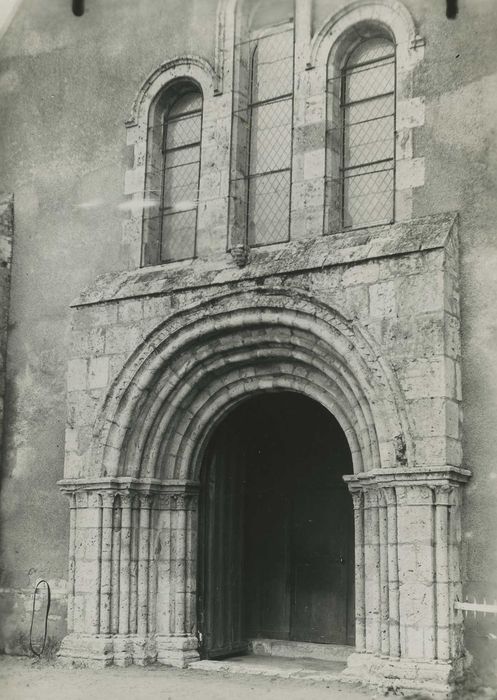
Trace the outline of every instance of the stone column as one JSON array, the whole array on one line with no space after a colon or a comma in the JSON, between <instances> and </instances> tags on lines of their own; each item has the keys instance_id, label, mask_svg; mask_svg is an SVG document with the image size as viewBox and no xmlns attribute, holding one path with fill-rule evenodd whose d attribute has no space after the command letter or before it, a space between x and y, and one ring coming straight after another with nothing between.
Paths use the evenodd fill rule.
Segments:
<instances>
[{"instance_id":1,"label":"stone column","mask_svg":"<svg viewBox=\"0 0 497 700\"><path fill-rule=\"evenodd\" d=\"M115 497L114 493L106 491L101 493L102 504L101 553L101 572L100 595L100 633L103 635L110 635L111 629L110 613L111 607L111 576L112 554L112 523L114 499Z\"/></svg>"},{"instance_id":2,"label":"stone column","mask_svg":"<svg viewBox=\"0 0 497 700\"><path fill-rule=\"evenodd\" d=\"M140 499L139 543L138 552L138 588L137 586L138 611L137 632L139 637L145 637L148 631L148 603L149 575L150 551L150 514L151 504L149 495L142 495Z\"/></svg>"},{"instance_id":3,"label":"stone column","mask_svg":"<svg viewBox=\"0 0 497 700\"><path fill-rule=\"evenodd\" d=\"M365 622L366 653L355 653L350 656L344 678L372 682L384 687L394 686L410 692L420 691L430 694L448 694L457 678L461 676L465 664L461 629L453 611L455 592L460 590L459 550L460 544L458 494L460 487L470 476L467 470L453 467L417 468L399 468L372 471L346 478L354 498L356 537L356 591L362 589L362 570L357 565L361 555L357 548L364 530ZM360 611L357 620L357 652L363 652L363 629ZM362 502L364 510L363 523L359 512ZM357 496L362 491L363 501Z\"/></svg>"},{"instance_id":4,"label":"stone column","mask_svg":"<svg viewBox=\"0 0 497 700\"><path fill-rule=\"evenodd\" d=\"M433 500L431 487L424 483L414 483L397 486L398 550L401 618L400 623L401 653L402 657L418 659L436 659L435 640L435 580L433 538Z\"/></svg>"},{"instance_id":5,"label":"stone column","mask_svg":"<svg viewBox=\"0 0 497 700\"><path fill-rule=\"evenodd\" d=\"M397 538L397 506L395 490L392 486L382 490L387 506L388 577L389 625L389 655L397 659L400 655L399 598L398 561Z\"/></svg>"},{"instance_id":6,"label":"stone column","mask_svg":"<svg viewBox=\"0 0 497 700\"><path fill-rule=\"evenodd\" d=\"M390 652L389 625L389 584L388 551L388 532L387 505L385 495L382 489L378 489L379 538L379 562L380 584L380 648L382 656L388 656Z\"/></svg>"},{"instance_id":7,"label":"stone column","mask_svg":"<svg viewBox=\"0 0 497 700\"><path fill-rule=\"evenodd\" d=\"M198 641L195 635L196 627L196 534L191 529L196 526L197 496L198 486L189 484L182 487L175 484L168 490L166 485L160 499L159 527L160 555L157 565L158 569L157 594L157 643L158 661L165 664L181 667L186 666L190 661L198 659Z\"/></svg>"},{"instance_id":8,"label":"stone column","mask_svg":"<svg viewBox=\"0 0 497 700\"><path fill-rule=\"evenodd\" d=\"M445 661L450 658L450 617L451 619L449 580L449 546L448 517L450 497L453 487L446 485L434 487L435 519L435 571L436 593L436 655L438 659Z\"/></svg>"},{"instance_id":9,"label":"stone column","mask_svg":"<svg viewBox=\"0 0 497 700\"><path fill-rule=\"evenodd\" d=\"M355 613L356 627L355 631L356 643L356 652L364 652L366 649L365 624L365 584L364 561L364 511L363 500L364 498L362 490L351 490L354 511L355 561Z\"/></svg>"},{"instance_id":10,"label":"stone column","mask_svg":"<svg viewBox=\"0 0 497 700\"><path fill-rule=\"evenodd\" d=\"M85 484L81 479L62 482L62 488L70 494L71 518L69 581L69 634L64 638L60 653L61 660L83 665L102 666L112 664L145 663L156 659L150 632L152 626L148 619L156 613L150 597L150 555L151 523L150 512L153 495L150 489L159 485L124 477L93 479Z\"/></svg>"},{"instance_id":11,"label":"stone column","mask_svg":"<svg viewBox=\"0 0 497 700\"><path fill-rule=\"evenodd\" d=\"M365 608L366 630L366 651L373 654L379 654L381 650L380 605L380 561L379 528L378 497L377 490L369 487L364 494L364 537L365 581Z\"/></svg>"},{"instance_id":12,"label":"stone column","mask_svg":"<svg viewBox=\"0 0 497 700\"><path fill-rule=\"evenodd\" d=\"M69 547L68 587L67 614L67 626L69 634L74 631L74 606L75 584L75 567L76 561L75 542L77 521L76 518L77 511L76 506L76 497L74 493L69 494L70 502L70 524Z\"/></svg>"}]
</instances>

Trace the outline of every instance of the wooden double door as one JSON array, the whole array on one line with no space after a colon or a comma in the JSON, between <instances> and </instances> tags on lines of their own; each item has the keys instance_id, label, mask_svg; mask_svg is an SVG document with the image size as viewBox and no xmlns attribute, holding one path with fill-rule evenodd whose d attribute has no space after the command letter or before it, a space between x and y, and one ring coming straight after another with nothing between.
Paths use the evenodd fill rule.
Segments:
<instances>
[{"instance_id":1,"label":"wooden double door","mask_svg":"<svg viewBox=\"0 0 497 700\"><path fill-rule=\"evenodd\" d=\"M213 435L203 463L199 533L198 627L202 653L210 659L244 652L250 639L265 638L323 643L354 644L353 577L353 523L351 499L341 476L351 471L351 456L344 434L333 417L318 404L297 394L276 392L247 400L226 419Z\"/></svg>"}]
</instances>

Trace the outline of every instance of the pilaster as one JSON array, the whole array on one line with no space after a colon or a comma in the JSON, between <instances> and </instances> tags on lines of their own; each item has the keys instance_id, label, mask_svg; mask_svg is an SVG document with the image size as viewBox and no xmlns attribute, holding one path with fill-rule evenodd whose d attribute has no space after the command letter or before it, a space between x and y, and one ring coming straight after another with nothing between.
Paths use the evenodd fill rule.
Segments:
<instances>
[{"instance_id":1,"label":"pilaster","mask_svg":"<svg viewBox=\"0 0 497 700\"><path fill-rule=\"evenodd\" d=\"M66 663L87 666L145 664L155 661L183 667L191 660L198 657L195 624L196 573L195 536L198 486L190 482L164 482L154 479L112 478L64 480L61 484L62 490L70 495L71 523L69 566L69 635L64 639L59 656Z\"/></svg>"},{"instance_id":2,"label":"pilaster","mask_svg":"<svg viewBox=\"0 0 497 700\"><path fill-rule=\"evenodd\" d=\"M446 695L463 672L466 661L463 651L462 634L454 615L455 592L460 588L460 574L455 544L459 536L459 488L471 475L466 469L447 467L419 469L412 468L382 469L346 477L353 498L356 530L356 652L349 657L344 679L372 682L381 686Z\"/></svg>"}]
</instances>

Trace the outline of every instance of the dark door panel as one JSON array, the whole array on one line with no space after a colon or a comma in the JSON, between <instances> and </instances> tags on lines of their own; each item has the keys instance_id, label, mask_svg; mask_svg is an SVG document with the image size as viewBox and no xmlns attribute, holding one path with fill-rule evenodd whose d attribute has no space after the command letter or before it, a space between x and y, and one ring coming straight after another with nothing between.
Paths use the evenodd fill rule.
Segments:
<instances>
[{"instance_id":1,"label":"dark door panel","mask_svg":"<svg viewBox=\"0 0 497 700\"><path fill-rule=\"evenodd\" d=\"M199 629L202 634L204 655L213 658L239 653L247 648L247 639L262 637L322 643L353 644L353 522L351 498L341 477L351 471L351 458L345 436L332 416L316 403L295 394L275 394L252 398L231 414L216 431L206 454L202 471L200 524L201 530L199 568Z\"/></svg>"}]
</instances>

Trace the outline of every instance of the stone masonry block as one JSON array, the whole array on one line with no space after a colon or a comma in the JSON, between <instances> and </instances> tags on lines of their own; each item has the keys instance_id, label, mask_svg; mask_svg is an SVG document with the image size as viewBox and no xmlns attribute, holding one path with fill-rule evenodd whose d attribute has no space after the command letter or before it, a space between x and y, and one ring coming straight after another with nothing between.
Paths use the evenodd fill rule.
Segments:
<instances>
[{"instance_id":1,"label":"stone masonry block","mask_svg":"<svg viewBox=\"0 0 497 700\"><path fill-rule=\"evenodd\" d=\"M435 312L443 309L443 277L441 272L437 275L431 272L426 274L412 275L403 278L398 281L398 303L402 313L405 314L414 315L425 312Z\"/></svg>"},{"instance_id":2,"label":"stone masonry block","mask_svg":"<svg viewBox=\"0 0 497 700\"><path fill-rule=\"evenodd\" d=\"M369 289L370 309L371 316L376 318L395 317L397 314L397 304L395 284L392 282L384 282L371 285Z\"/></svg>"},{"instance_id":3,"label":"stone masonry block","mask_svg":"<svg viewBox=\"0 0 497 700\"><path fill-rule=\"evenodd\" d=\"M124 194L129 195L144 191L143 190L143 185L145 177L145 166L141 166L130 170L125 171Z\"/></svg>"},{"instance_id":4,"label":"stone masonry block","mask_svg":"<svg viewBox=\"0 0 497 700\"><path fill-rule=\"evenodd\" d=\"M107 386L109 378L109 358L106 356L102 356L89 359L88 382L88 387L91 389L103 388Z\"/></svg>"},{"instance_id":5,"label":"stone masonry block","mask_svg":"<svg viewBox=\"0 0 497 700\"><path fill-rule=\"evenodd\" d=\"M118 325L107 328L105 332L105 352L109 354L120 353L124 351L131 351L137 346L142 338L142 334L141 330L138 326L129 324L125 325Z\"/></svg>"},{"instance_id":6,"label":"stone masonry block","mask_svg":"<svg viewBox=\"0 0 497 700\"><path fill-rule=\"evenodd\" d=\"M396 372L407 400L450 395L449 391L450 386L446 384L443 371L445 358L442 356L435 356L431 358L407 358L403 361L398 363L396 368Z\"/></svg>"},{"instance_id":7,"label":"stone masonry block","mask_svg":"<svg viewBox=\"0 0 497 700\"><path fill-rule=\"evenodd\" d=\"M122 323L127 323L141 320L143 316L143 303L141 299L131 300L128 299L121 302L118 308L118 321Z\"/></svg>"},{"instance_id":8,"label":"stone masonry block","mask_svg":"<svg viewBox=\"0 0 497 700\"><path fill-rule=\"evenodd\" d=\"M342 279L345 286L362 284L365 285L378 282L380 266L377 262L369 262L369 263L352 266L344 270Z\"/></svg>"},{"instance_id":9,"label":"stone masonry block","mask_svg":"<svg viewBox=\"0 0 497 700\"><path fill-rule=\"evenodd\" d=\"M67 376L67 387L68 391L72 391L83 390L87 388L88 359L73 359L68 361Z\"/></svg>"},{"instance_id":10,"label":"stone masonry block","mask_svg":"<svg viewBox=\"0 0 497 700\"><path fill-rule=\"evenodd\" d=\"M412 159L398 160L396 166L396 185L399 190L421 187L425 181L425 165L424 158L414 158Z\"/></svg>"},{"instance_id":11,"label":"stone masonry block","mask_svg":"<svg viewBox=\"0 0 497 700\"><path fill-rule=\"evenodd\" d=\"M425 122L425 101L424 97L412 97L414 98L399 100L397 104L397 119L396 128L398 129L411 128L422 126Z\"/></svg>"}]
</instances>

